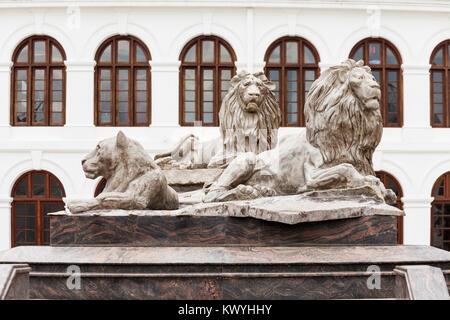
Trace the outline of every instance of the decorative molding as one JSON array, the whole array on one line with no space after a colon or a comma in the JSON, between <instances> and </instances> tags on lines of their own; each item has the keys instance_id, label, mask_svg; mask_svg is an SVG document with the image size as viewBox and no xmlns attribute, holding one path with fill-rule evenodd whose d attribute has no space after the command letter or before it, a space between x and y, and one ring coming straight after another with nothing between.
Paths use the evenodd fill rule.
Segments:
<instances>
[{"instance_id":1,"label":"decorative molding","mask_svg":"<svg viewBox=\"0 0 450 320\"><path fill-rule=\"evenodd\" d=\"M423 209L427 209L431 208L431 204L434 199L433 197L423 198L416 198L402 197L401 200L403 203L403 207L406 209L412 208Z\"/></svg>"},{"instance_id":2,"label":"decorative molding","mask_svg":"<svg viewBox=\"0 0 450 320\"><path fill-rule=\"evenodd\" d=\"M426 75L428 76L430 71L431 65L431 64L420 65L402 64L401 66L404 75Z\"/></svg>"},{"instance_id":3,"label":"decorative molding","mask_svg":"<svg viewBox=\"0 0 450 320\"><path fill-rule=\"evenodd\" d=\"M209 11L204 10L202 13L202 24L203 34L206 35L211 35L212 31L212 13L208 10Z\"/></svg>"},{"instance_id":4,"label":"decorative molding","mask_svg":"<svg viewBox=\"0 0 450 320\"><path fill-rule=\"evenodd\" d=\"M13 64L10 60L9 62L0 62L0 72L5 72L10 73L11 69L11 68Z\"/></svg>"},{"instance_id":5,"label":"decorative molding","mask_svg":"<svg viewBox=\"0 0 450 320\"><path fill-rule=\"evenodd\" d=\"M127 35L128 33L128 19L129 11L125 9L116 9L117 13L117 23L118 33L121 35Z\"/></svg>"},{"instance_id":6,"label":"decorative molding","mask_svg":"<svg viewBox=\"0 0 450 320\"><path fill-rule=\"evenodd\" d=\"M166 62L153 61L149 61L149 63L151 67L151 71L152 73L157 72L174 72L178 73L181 63L181 61Z\"/></svg>"},{"instance_id":7,"label":"decorative molding","mask_svg":"<svg viewBox=\"0 0 450 320\"><path fill-rule=\"evenodd\" d=\"M289 36L296 36L296 32L297 22L298 11L296 10L292 10L287 16L288 35Z\"/></svg>"},{"instance_id":8,"label":"decorative molding","mask_svg":"<svg viewBox=\"0 0 450 320\"><path fill-rule=\"evenodd\" d=\"M79 61L75 62L71 61L64 61L65 64L67 68L66 69L67 72L94 72L94 68L97 62L93 61Z\"/></svg>"},{"instance_id":9,"label":"decorative molding","mask_svg":"<svg viewBox=\"0 0 450 320\"><path fill-rule=\"evenodd\" d=\"M3 197L5 198L0 198L0 209L3 208L9 209L11 208L11 204L13 200L13 198L11 197Z\"/></svg>"},{"instance_id":10,"label":"decorative molding","mask_svg":"<svg viewBox=\"0 0 450 320\"><path fill-rule=\"evenodd\" d=\"M43 31L43 27L45 22L45 10L41 8L36 8L31 10L34 17L34 33L40 35L44 33Z\"/></svg>"}]
</instances>

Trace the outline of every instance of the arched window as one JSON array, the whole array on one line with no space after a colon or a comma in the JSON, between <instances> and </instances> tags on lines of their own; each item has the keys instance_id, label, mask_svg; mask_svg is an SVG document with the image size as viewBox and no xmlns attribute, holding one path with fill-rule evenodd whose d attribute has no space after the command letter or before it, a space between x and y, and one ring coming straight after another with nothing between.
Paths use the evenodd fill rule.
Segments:
<instances>
[{"instance_id":1,"label":"arched window","mask_svg":"<svg viewBox=\"0 0 450 320\"><path fill-rule=\"evenodd\" d=\"M376 175L381 181L385 186L385 187L394 191L397 196L397 200L394 206L402 210L403 210L403 204L401 200L403 194L401 186L399 182L390 174L384 171L376 171ZM397 225L398 233L397 240L398 244L403 244L403 215L398 218L398 227Z\"/></svg>"},{"instance_id":2,"label":"arched window","mask_svg":"<svg viewBox=\"0 0 450 320\"><path fill-rule=\"evenodd\" d=\"M351 50L350 57L356 61L363 59L366 64L372 69L372 73L380 85L382 97L380 103L384 127L401 127L403 124L403 111L402 84L401 57L394 45L384 39L379 38L375 39L369 38L361 41Z\"/></svg>"},{"instance_id":3,"label":"arched window","mask_svg":"<svg viewBox=\"0 0 450 320\"><path fill-rule=\"evenodd\" d=\"M106 179L104 178L102 178L97 185L97 186L94 193L94 197L96 197L101 193L102 193L106 185Z\"/></svg>"},{"instance_id":4,"label":"arched window","mask_svg":"<svg viewBox=\"0 0 450 320\"><path fill-rule=\"evenodd\" d=\"M439 44L434 50L430 58L431 68L430 72L431 104L431 125L434 127L450 127L450 39L449 39Z\"/></svg>"},{"instance_id":5,"label":"arched window","mask_svg":"<svg viewBox=\"0 0 450 320\"><path fill-rule=\"evenodd\" d=\"M265 71L268 78L276 84L275 95L280 106L282 115L282 126L304 126L305 124L303 113L303 109L307 94L314 80L318 77L320 72L318 64L320 60L319 56L313 45L303 38L297 37L284 37L277 40L270 45L266 52L265 59L266 64Z\"/></svg>"},{"instance_id":6,"label":"arched window","mask_svg":"<svg viewBox=\"0 0 450 320\"><path fill-rule=\"evenodd\" d=\"M13 57L13 64L11 76L11 117L10 121L12 126L62 126L65 122L65 66L64 62L66 58L64 51L60 44L53 38L46 36L32 36L21 42L14 52Z\"/></svg>"},{"instance_id":7,"label":"arched window","mask_svg":"<svg viewBox=\"0 0 450 320\"><path fill-rule=\"evenodd\" d=\"M53 175L46 171L31 171L23 175L18 179L13 188L12 193L13 200L12 205L12 247L23 245L50 245L50 228L49 217L45 214L64 210L64 203L61 198L65 196L64 189L60 181Z\"/></svg>"},{"instance_id":8,"label":"arched window","mask_svg":"<svg viewBox=\"0 0 450 320\"><path fill-rule=\"evenodd\" d=\"M449 171L438 178L433 187L432 192L432 197L434 197L434 201L432 202L431 213L431 245L442 249L450 251L450 171Z\"/></svg>"},{"instance_id":9,"label":"arched window","mask_svg":"<svg viewBox=\"0 0 450 320\"><path fill-rule=\"evenodd\" d=\"M95 80L95 122L97 126L149 126L151 119L151 108L150 91L151 87L150 78L151 78L149 62L151 58L149 51L143 42L136 38L131 36L113 36L105 41L98 50L96 55Z\"/></svg>"},{"instance_id":10,"label":"arched window","mask_svg":"<svg viewBox=\"0 0 450 320\"><path fill-rule=\"evenodd\" d=\"M216 36L200 36L190 41L183 49L180 55L181 64L180 71L180 125L185 126L191 126L199 124L203 126L218 126L218 114L222 100L230 86L230 81L236 72L235 63L236 59L235 54L231 46L224 40Z\"/></svg>"}]
</instances>

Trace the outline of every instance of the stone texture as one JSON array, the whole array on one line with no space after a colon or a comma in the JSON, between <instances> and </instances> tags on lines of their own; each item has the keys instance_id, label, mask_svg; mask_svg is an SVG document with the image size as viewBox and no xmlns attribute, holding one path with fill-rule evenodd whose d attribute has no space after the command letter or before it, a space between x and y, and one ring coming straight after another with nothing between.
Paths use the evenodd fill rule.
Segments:
<instances>
[{"instance_id":1,"label":"stone texture","mask_svg":"<svg viewBox=\"0 0 450 320\"><path fill-rule=\"evenodd\" d=\"M318 79L314 81L308 94L305 105L306 132L286 136L281 139L276 148L258 154L250 152L240 154L230 163L222 174L207 190L204 202L218 202L247 199L286 194L298 194L306 191L326 189L351 188L370 186L386 203L394 203L396 197L392 190L386 190L382 183L375 177L372 165L372 155L381 139L383 126L379 103L381 92L378 84L367 66L363 66L363 61L348 59L340 65L331 67L323 72Z\"/></svg>"},{"instance_id":2,"label":"stone texture","mask_svg":"<svg viewBox=\"0 0 450 320\"><path fill-rule=\"evenodd\" d=\"M32 269L26 264L0 264L0 300L6 300L29 299L29 273Z\"/></svg>"},{"instance_id":3,"label":"stone texture","mask_svg":"<svg viewBox=\"0 0 450 320\"><path fill-rule=\"evenodd\" d=\"M206 183L210 183L217 179L223 171L223 169L214 168L210 169L207 168L203 169L169 169L161 170L166 177L168 185L197 185Z\"/></svg>"},{"instance_id":4,"label":"stone texture","mask_svg":"<svg viewBox=\"0 0 450 320\"><path fill-rule=\"evenodd\" d=\"M96 198L70 201L66 205L72 213L76 213L99 209L124 209L128 210L137 209L178 209L178 194L167 183L166 178L150 156L138 142L128 138L120 131L117 136L101 141L94 150L82 160L82 166L87 178L94 179L102 175L107 181L104 189Z\"/></svg>"},{"instance_id":5,"label":"stone texture","mask_svg":"<svg viewBox=\"0 0 450 320\"><path fill-rule=\"evenodd\" d=\"M28 262L34 270L30 275L30 298L41 299L250 299L327 299L395 298L397 275L394 271L403 265L425 264L440 268L445 272L450 271L450 252L427 246L338 246L272 247L241 246L237 247L131 247L19 247L0 253L1 263ZM81 267L81 290L68 290L66 283L68 275L67 267L74 264ZM366 270L373 263L380 267L381 290L370 290L367 286L367 280L371 273Z\"/></svg>"},{"instance_id":6,"label":"stone texture","mask_svg":"<svg viewBox=\"0 0 450 320\"><path fill-rule=\"evenodd\" d=\"M402 290L403 297L411 300L450 300L449 293L445 279L441 269L425 265L413 265L411 266L399 266L394 271L402 278L405 283L406 290Z\"/></svg>"}]
</instances>

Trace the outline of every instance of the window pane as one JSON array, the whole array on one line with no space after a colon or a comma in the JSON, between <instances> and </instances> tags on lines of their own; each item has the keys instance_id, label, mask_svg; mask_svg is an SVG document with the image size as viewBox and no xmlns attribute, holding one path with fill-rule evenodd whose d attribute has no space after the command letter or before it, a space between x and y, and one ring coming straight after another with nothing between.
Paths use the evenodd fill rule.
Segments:
<instances>
[{"instance_id":1,"label":"window pane","mask_svg":"<svg viewBox=\"0 0 450 320\"><path fill-rule=\"evenodd\" d=\"M206 123L213 123L213 114L211 113L204 113L203 117L204 116L203 122L204 121Z\"/></svg>"},{"instance_id":2,"label":"window pane","mask_svg":"<svg viewBox=\"0 0 450 320\"><path fill-rule=\"evenodd\" d=\"M101 113L101 122L104 123L110 123L111 121L111 114L109 113Z\"/></svg>"},{"instance_id":3,"label":"window pane","mask_svg":"<svg viewBox=\"0 0 450 320\"><path fill-rule=\"evenodd\" d=\"M214 41L203 41L202 44L202 61L205 62L214 62Z\"/></svg>"},{"instance_id":4,"label":"window pane","mask_svg":"<svg viewBox=\"0 0 450 320\"><path fill-rule=\"evenodd\" d=\"M136 45L136 61L139 62L147 62L147 58L145 52L144 54L144 50L138 45Z\"/></svg>"},{"instance_id":5,"label":"window pane","mask_svg":"<svg viewBox=\"0 0 450 320\"><path fill-rule=\"evenodd\" d=\"M28 45L26 45L20 52L17 58L17 62L20 62L24 63L28 62Z\"/></svg>"},{"instance_id":6,"label":"window pane","mask_svg":"<svg viewBox=\"0 0 450 320\"><path fill-rule=\"evenodd\" d=\"M45 41L34 41L34 62L45 62L46 60L46 56Z\"/></svg>"},{"instance_id":7,"label":"window pane","mask_svg":"<svg viewBox=\"0 0 450 320\"><path fill-rule=\"evenodd\" d=\"M137 113L136 116L136 122L139 123L146 123L147 121L147 114L145 113Z\"/></svg>"},{"instance_id":8,"label":"window pane","mask_svg":"<svg viewBox=\"0 0 450 320\"><path fill-rule=\"evenodd\" d=\"M287 70L287 77L288 81L298 80L297 79L297 71L293 70L289 70L288 72Z\"/></svg>"},{"instance_id":9,"label":"window pane","mask_svg":"<svg viewBox=\"0 0 450 320\"><path fill-rule=\"evenodd\" d=\"M27 195L28 185L28 177L25 177L18 183L16 187L14 196L25 196Z\"/></svg>"},{"instance_id":10,"label":"window pane","mask_svg":"<svg viewBox=\"0 0 450 320\"><path fill-rule=\"evenodd\" d=\"M298 63L298 43L296 42L286 42L286 62L289 63Z\"/></svg>"},{"instance_id":11,"label":"window pane","mask_svg":"<svg viewBox=\"0 0 450 320\"><path fill-rule=\"evenodd\" d=\"M392 51L387 46L386 48L386 63L389 64L398 64L398 63L397 59Z\"/></svg>"},{"instance_id":12,"label":"window pane","mask_svg":"<svg viewBox=\"0 0 450 320\"><path fill-rule=\"evenodd\" d=\"M231 56L229 52L226 48L226 47L221 44L220 47L220 61L223 62L232 62L232 60Z\"/></svg>"},{"instance_id":13,"label":"window pane","mask_svg":"<svg viewBox=\"0 0 450 320\"><path fill-rule=\"evenodd\" d=\"M269 62L274 63L280 63L280 45L278 45L272 52L269 58Z\"/></svg>"},{"instance_id":14,"label":"window pane","mask_svg":"<svg viewBox=\"0 0 450 320\"><path fill-rule=\"evenodd\" d=\"M304 63L310 64L314 64L316 63L315 58L311 50L306 46L304 46Z\"/></svg>"},{"instance_id":15,"label":"window pane","mask_svg":"<svg viewBox=\"0 0 450 320\"><path fill-rule=\"evenodd\" d=\"M305 80L311 81L315 80L315 71L310 70L306 70L305 73Z\"/></svg>"},{"instance_id":16,"label":"window pane","mask_svg":"<svg viewBox=\"0 0 450 320\"><path fill-rule=\"evenodd\" d=\"M17 70L16 75L16 79L19 80L27 80L27 70Z\"/></svg>"},{"instance_id":17,"label":"window pane","mask_svg":"<svg viewBox=\"0 0 450 320\"><path fill-rule=\"evenodd\" d=\"M147 75L147 71L141 69L136 71L136 79L139 80L146 80Z\"/></svg>"},{"instance_id":18,"label":"window pane","mask_svg":"<svg viewBox=\"0 0 450 320\"><path fill-rule=\"evenodd\" d=\"M130 44L128 40L120 40L116 43L118 43L118 58L117 56L118 62L129 62L130 60Z\"/></svg>"},{"instance_id":19,"label":"window pane","mask_svg":"<svg viewBox=\"0 0 450 320\"><path fill-rule=\"evenodd\" d=\"M435 55L432 64L435 65L443 65L443 49L445 48L442 48L438 50Z\"/></svg>"},{"instance_id":20,"label":"window pane","mask_svg":"<svg viewBox=\"0 0 450 320\"><path fill-rule=\"evenodd\" d=\"M108 45L101 55L100 60L100 62L111 62L111 45L112 44Z\"/></svg>"},{"instance_id":21,"label":"window pane","mask_svg":"<svg viewBox=\"0 0 450 320\"><path fill-rule=\"evenodd\" d=\"M297 122L297 113L290 113L288 114L287 115L287 120L288 124L296 124Z\"/></svg>"},{"instance_id":22,"label":"window pane","mask_svg":"<svg viewBox=\"0 0 450 320\"><path fill-rule=\"evenodd\" d=\"M196 44L194 44L187 52L184 58L184 62L196 62Z\"/></svg>"},{"instance_id":23,"label":"window pane","mask_svg":"<svg viewBox=\"0 0 450 320\"><path fill-rule=\"evenodd\" d=\"M221 73L221 79L224 80L231 80L231 70L222 70Z\"/></svg>"},{"instance_id":24,"label":"window pane","mask_svg":"<svg viewBox=\"0 0 450 320\"><path fill-rule=\"evenodd\" d=\"M56 46L52 45L52 62L62 62L63 60L61 52L59 50Z\"/></svg>"},{"instance_id":25,"label":"window pane","mask_svg":"<svg viewBox=\"0 0 450 320\"><path fill-rule=\"evenodd\" d=\"M52 111L55 112L62 112L62 102L53 102L52 105Z\"/></svg>"},{"instance_id":26,"label":"window pane","mask_svg":"<svg viewBox=\"0 0 450 320\"><path fill-rule=\"evenodd\" d=\"M443 122L443 115L441 114L434 114L434 115L433 119L435 124L442 124Z\"/></svg>"},{"instance_id":27,"label":"window pane","mask_svg":"<svg viewBox=\"0 0 450 320\"><path fill-rule=\"evenodd\" d=\"M363 46L360 46L357 50L353 56L353 60L358 61L363 59Z\"/></svg>"},{"instance_id":28,"label":"window pane","mask_svg":"<svg viewBox=\"0 0 450 320\"><path fill-rule=\"evenodd\" d=\"M381 64L380 43L369 43L369 64Z\"/></svg>"},{"instance_id":29,"label":"window pane","mask_svg":"<svg viewBox=\"0 0 450 320\"><path fill-rule=\"evenodd\" d=\"M103 69L102 71L101 69L101 74L100 78L103 79L111 79L111 72L112 71Z\"/></svg>"},{"instance_id":30,"label":"window pane","mask_svg":"<svg viewBox=\"0 0 450 320\"><path fill-rule=\"evenodd\" d=\"M36 173L32 175L32 185L33 195L37 196L41 196L45 194L45 176L44 174L40 174Z\"/></svg>"}]
</instances>

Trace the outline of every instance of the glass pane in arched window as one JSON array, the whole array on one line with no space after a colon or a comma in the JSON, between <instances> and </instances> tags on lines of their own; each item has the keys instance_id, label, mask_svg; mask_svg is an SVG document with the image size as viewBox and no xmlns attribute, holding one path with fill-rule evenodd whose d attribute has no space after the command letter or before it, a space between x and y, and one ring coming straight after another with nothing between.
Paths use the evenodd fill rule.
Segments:
<instances>
[{"instance_id":1,"label":"glass pane in arched window","mask_svg":"<svg viewBox=\"0 0 450 320\"><path fill-rule=\"evenodd\" d=\"M431 210L431 229L432 239L431 244L436 247L450 251L450 190L448 190L448 183L450 176L450 172L447 172L437 179L433 188L432 195L434 199Z\"/></svg>"},{"instance_id":2,"label":"glass pane in arched window","mask_svg":"<svg viewBox=\"0 0 450 320\"><path fill-rule=\"evenodd\" d=\"M139 40L131 36L115 36L106 40L100 47L97 53L97 63L95 68L96 86L96 125L103 126L147 126L150 122L150 54L144 44Z\"/></svg>"},{"instance_id":3,"label":"glass pane in arched window","mask_svg":"<svg viewBox=\"0 0 450 320\"><path fill-rule=\"evenodd\" d=\"M431 125L434 127L450 127L450 83L449 85L450 77L450 52L449 48L450 44L450 40L446 40L437 46L430 57L431 68L430 73L430 87L431 91L430 95L431 101Z\"/></svg>"},{"instance_id":4,"label":"glass pane in arched window","mask_svg":"<svg viewBox=\"0 0 450 320\"><path fill-rule=\"evenodd\" d=\"M274 93L282 112L282 126L304 126L303 112L303 108L307 95L312 84L319 74L318 55L313 46L304 39L297 37L284 37L275 41L268 49L266 53L266 66L265 71L267 76L276 86Z\"/></svg>"},{"instance_id":5,"label":"glass pane in arched window","mask_svg":"<svg viewBox=\"0 0 450 320\"><path fill-rule=\"evenodd\" d=\"M20 177L13 188L12 217L12 246L27 245L50 245L50 226L48 213L60 211L64 209L64 203L61 198L65 196L63 187L56 177L50 173L45 171L35 171L27 173Z\"/></svg>"},{"instance_id":6,"label":"glass pane in arched window","mask_svg":"<svg viewBox=\"0 0 450 320\"><path fill-rule=\"evenodd\" d=\"M64 63L65 57L63 50L55 40L51 38L43 36L34 36L25 40L16 50L17 52L13 58L14 63L12 72L13 76L12 83L13 87L11 100L12 118L12 125L45 126L58 126L64 124L65 102L65 67ZM29 51L31 47L31 55Z\"/></svg>"},{"instance_id":7,"label":"glass pane in arched window","mask_svg":"<svg viewBox=\"0 0 450 320\"><path fill-rule=\"evenodd\" d=\"M201 124L207 126L214 126L218 125L218 112L220 108L221 102L230 87L230 81L235 72L235 68L234 63L235 59L233 50L225 41L215 36L201 36L190 41L183 50L180 56L182 63L180 69L181 76L180 91L180 109L181 113L180 124L187 126Z\"/></svg>"}]
</instances>

